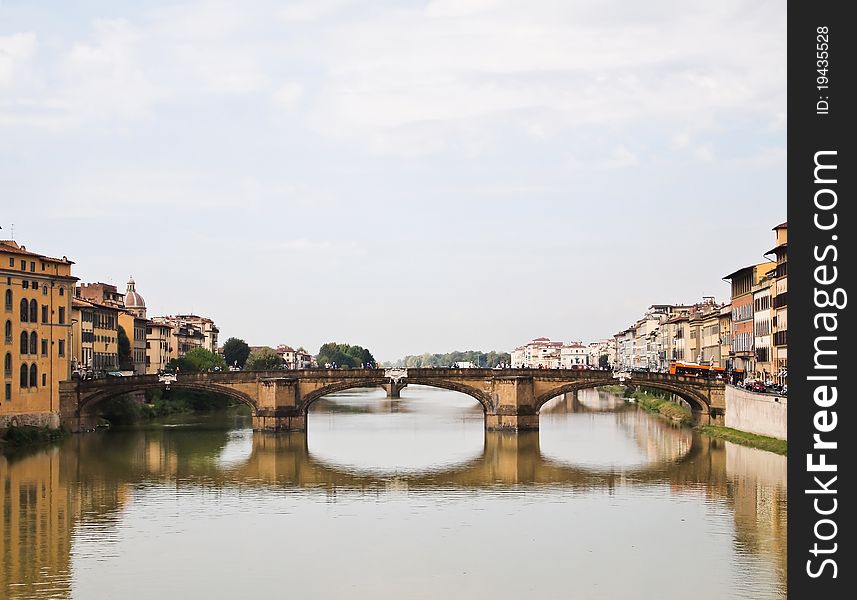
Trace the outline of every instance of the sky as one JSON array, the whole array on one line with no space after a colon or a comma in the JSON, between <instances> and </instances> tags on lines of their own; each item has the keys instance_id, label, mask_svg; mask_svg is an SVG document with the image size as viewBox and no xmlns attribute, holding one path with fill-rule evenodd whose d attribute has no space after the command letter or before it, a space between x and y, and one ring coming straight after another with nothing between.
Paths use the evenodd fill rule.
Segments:
<instances>
[{"instance_id":1,"label":"sky","mask_svg":"<svg viewBox=\"0 0 857 600\"><path fill-rule=\"evenodd\" d=\"M410 354L472 349L509 351L535 337L588 342L608 337L637 320L651 303L692 303L707 295L729 301L724 275L759 261L774 244L772 227L786 220L786 9L783 1L706 1L364 0L135 2L118 0L44 1L0 0L0 234L40 253L74 260L73 274L85 282L106 281L122 288L132 275L151 316L192 312L214 318L223 340L236 335L252 345L301 344L313 353L328 340L363 345L384 361Z\"/></svg>"}]
</instances>

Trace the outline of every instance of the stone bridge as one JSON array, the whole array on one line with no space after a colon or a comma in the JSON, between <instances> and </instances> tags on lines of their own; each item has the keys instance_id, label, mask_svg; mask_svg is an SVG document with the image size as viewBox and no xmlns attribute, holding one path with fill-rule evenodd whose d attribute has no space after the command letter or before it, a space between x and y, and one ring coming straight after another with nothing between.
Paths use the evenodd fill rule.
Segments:
<instances>
[{"instance_id":1,"label":"stone bridge","mask_svg":"<svg viewBox=\"0 0 857 600\"><path fill-rule=\"evenodd\" d=\"M552 398L583 389L618 383L671 392L689 403L696 422L707 423L721 421L726 406L723 381L656 373L628 373L617 379L610 371L534 369L429 369L351 369L339 370L319 369L288 371L257 371L179 374L169 389L185 389L212 392L227 396L248 405L251 409L254 429L272 431L305 431L307 411L314 402L325 395L355 388L384 387L390 397L398 397L400 390L407 385L423 385L460 392L473 397L484 409L486 430L538 430L540 408ZM120 377L91 381L68 381L60 383L60 416L62 424L71 431L81 431L94 427L98 420L98 406L102 401L121 395L138 391L167 387L156 375Z\"/></svg>"}]
</instances>

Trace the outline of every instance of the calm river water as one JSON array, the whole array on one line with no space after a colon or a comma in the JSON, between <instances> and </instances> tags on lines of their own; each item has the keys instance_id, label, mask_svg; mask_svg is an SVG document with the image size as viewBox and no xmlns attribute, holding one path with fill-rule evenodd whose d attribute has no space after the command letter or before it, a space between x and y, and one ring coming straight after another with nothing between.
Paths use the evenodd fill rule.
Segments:
<instances>
[{"instance_id":1,"label":"calm river water","mask_svg":"<svg viewBox=\"0 0 857 600\"><path fill-rule=\"evenodd\" d=\"M263 434L250 431L248 418L234 416L131 432L107 432L74 436L56 448L0 461L2 516L0 598L159 599L173 598L434 599L749 599L785 598L786 583L786 458L716 440L671 426L608 393L594 390L555 400L542 409L540 432L517 435L484 433L480 405L459 393L414 386L405 389L400 400L386 400L383 390L360 390L323 398L311 409L307 434Z\"/></svg>"}]
</instances>

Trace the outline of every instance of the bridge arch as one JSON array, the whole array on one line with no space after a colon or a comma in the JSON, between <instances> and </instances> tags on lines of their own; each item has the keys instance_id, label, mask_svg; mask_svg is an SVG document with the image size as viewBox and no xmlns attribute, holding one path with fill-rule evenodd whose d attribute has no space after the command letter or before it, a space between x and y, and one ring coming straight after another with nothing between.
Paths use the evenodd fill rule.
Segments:
<instances>
[{"instance_id":1,"label":"bridge arch","mask_svg":"<svg viewBox=\"0 0 857 600\"><path fill-rule=\"evenodd\" d=\"M686 401L691 407L692 412L709 413L710 407L708 398L703 394L692 389L678 385L660 381L638 381L630 380L627 385L644 387L673 393ZM537 413L545 403L562 394L603 386L608 382L601 380L592 381L577 381L558 386L543 393L536 398L535 407Z\"/></svg>"},{"instance_id":2,"label":"bridge arch","mask_svg":"<svg viewBox=\"0 0 857 600\"><path fill-rule=\"evenodd\" d=\"M305 415L313 403L322 397L331 394L357 388L382 386L390 383L389 378L379 377L378 378L349 380L335 382L313 391L303 397L301 403ZM452 381L440 379L434 379L424 380L420 378L408 377L406 381L408 385L419 385L459 392L474 398L481 406L486 414L491 410L492 400L489 394L467 385Z\"/></svg>"},{"instance_id":3,"label":"bridge arch","mask_svg":"<svg viewBox=\"0 0 857 600\"><path fill-rule=\"evenodd\" d=\"M117 388L107 388L81 398L77 408L77 415L93 414L98 405L105 401L130 393L152 389L164 389L164 384L157 382L141 382L136 384L123 385ZM170 389L183 389L220 394L238 401L248 406L255 416L258 406L256 400L250 396L240 391L230 387L209 383L187 382L175 382L170 385Z\"/></svg>"}]
</instances>

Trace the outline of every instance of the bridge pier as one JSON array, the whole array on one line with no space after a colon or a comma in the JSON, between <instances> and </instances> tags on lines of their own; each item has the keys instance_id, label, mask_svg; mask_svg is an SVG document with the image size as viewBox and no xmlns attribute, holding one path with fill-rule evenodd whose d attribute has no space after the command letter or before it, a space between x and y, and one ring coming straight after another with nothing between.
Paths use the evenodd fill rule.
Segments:
<instances>
[{"instance_id":1,"label":"bridge pier","mask_svg":"<svg viewBox=\"0 0 857 600\"><path fill-rule=\"evenodd\" d=\"M306 415L295 411L269 410L260 409L252 417L252 428L256 431L281 432L306 432Z\"/></svg>"},{"instance_id":2,"label":"bridge pier","mask_svg":"<svg viewBox=\"0 0 857 600\"><path fill-rule=\"evenodd\" d=\"M407 387L407 383L402 383L390 382L382 386L385 390L387 394L387 398L394 399L399 399L401 390Z\"/></svg>"},{"instance_id":3,"label":"bridge pier","mask_svg":"<svg viewBox=\"0 0 857 600\"><path fill-rule=\"evenodd\" d=\"M498 414L487 413L485 416L485 429L488 431L537 431L539 428L539 414Z\"/></svg>"}]
</instances>

